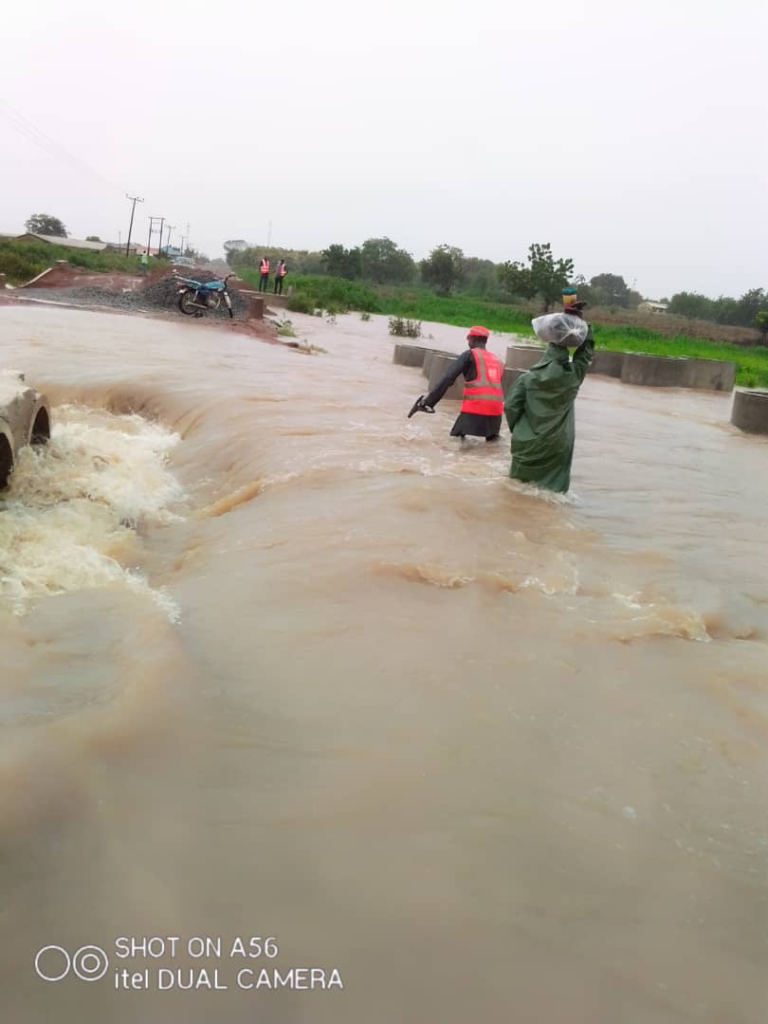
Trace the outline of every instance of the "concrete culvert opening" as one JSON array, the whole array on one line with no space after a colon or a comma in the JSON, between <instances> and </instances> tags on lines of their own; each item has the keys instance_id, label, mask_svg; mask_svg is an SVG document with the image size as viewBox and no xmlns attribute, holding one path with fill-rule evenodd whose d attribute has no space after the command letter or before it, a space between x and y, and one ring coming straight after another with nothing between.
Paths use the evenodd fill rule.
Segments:
<instances>
[{"instance_id":1,"label":"concrete culvert opening","mask_svg":"<svg viewBox=\"0 0 768 1024\"><path fill-rule=\"evenodd\" d=\"M32 429L29 442L33 445L38 445L47 443L50 438L50 420L48 412L46 408L43 407L38 410Z\"/></svg>"},{"instance_id":2,"label":"concrete culvert opening","mask_svg":"<svg viewBox=\"0 0 768 1024\"><path fill-rule=\"evenodd\" d=\"M11 446L4 434L0 434L0 490L4 489L7 485L13 466L13 454Z\"/></svg>"}]
</instances>

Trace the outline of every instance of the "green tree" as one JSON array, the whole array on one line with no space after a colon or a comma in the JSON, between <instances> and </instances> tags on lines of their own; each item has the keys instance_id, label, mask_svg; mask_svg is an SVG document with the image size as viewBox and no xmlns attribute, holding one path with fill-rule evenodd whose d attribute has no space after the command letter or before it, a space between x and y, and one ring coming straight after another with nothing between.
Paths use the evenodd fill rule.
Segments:
<instances>
[{"instance_id":1,"label":"green tree","mask_svg":"<svg viewBox=\"0 0 768 1024\"><path fill-rule=\"evenodd\" d=\"M362 270L361 265L361 250L357 247L348 249L340 244L332 244L321 253L327 273L330 275L344 278L348 280L355 280L360 278Z\"/></svg>"},{"instance_id":2,"label":"green tree","mask_svg":"<svg viewBox=\"0 0 768 1024\"><path fill-rule=\"evenodd\" d=\"M433 249L429 257L421 261L420 266L422 280L427 284L434 287L438 295L449 296L454 288L462 279L464 268L464 255L461 249L443 244Z\"/></svg>"},{"instance_id":3,"label":"green tree","mask_svg":"<svg viewBox=\"0 0 768 1024\"><path fill-rule=\"evenodd\" d=\"M532 299L537 294L533 284L530 268L519 262L507 262L497 265L497 278L502 285L514 298Z\"/></svg>"},{"instance_id":4,"label":"green tree","mask_svg":"<svg viewBox=\"0 0 768 1024\"><path fill-rule=\"evenodd\" d=\"M748 290L738 301L738 308L739 324L743 326L753 326L756 315L764 310L768 310L768 298L762 288Z\"/></svg>"},{"instance_id":5,"label":"green tree","mask_svg":"<svg viewBox=\"0 0 768 1024\"><path fill-rule=\"evenodd\" d=\"M528 249L528 267L518 262L502 264L498 269L499 280L506 286L511 293L530 299L537 297L541 300L545 314L561 297L563 288L567 286L575 268L571 258L554 260L550 243L534 243Z\"/></svg>"},{"instance_id":6,"label":"green tree","mask_svg":"<svg viewBox=\"0 0 768 1024\"><path fill-rule=\"evenodd\" d=\"M98 236L89 235L91 236L86 236L86 241L97 242L102 242L101 238Z\"/></svg>"},{"instance_id":7,"label":"green tree","mask_svg":"<svg viewBox=\"0 0 768 1024\"><path fill-rule=\"evenodd\" d=\"M669 302L668 313L686 317L713 320L714 304L712 300L700 293L681 292L673 295Z\"/></svg>"},{"instance_id":8,"label":"green tree","mask_svg":"<svg viewBox=\"0 0 768 1024\"><path fill-rule=\"evenodd\" d=\"M761 339L763 345L768 344L768 310L762 310L755 315L754 321L754 325L760 333Z\"/></svg>"},{"instance_id":9,"label":"green tree","mask_svg":"<svg viewBox=\"0 0 768 1024\"><path fill-rule=\"evenodd\" d=\"M366 279L378 284L409 283L415 278L416 265L411 255L400 248L388 237L367 239L361 247L361 256L362 276Z\"/></svg>"},{"instance_id":10,"label":"green tree","mask_svg":"<svg viewBox=\"0 0 768 1024\"><path fill-rule=\"evenodd\" d=\"M52 215L44 214L34 214L25 223L25 228L27 232L34 234L61 237L68 237L67 231L62 221Z\"/></svg>"},{"instance_id":11,"label":"green tree","mask_svg":"<svg viewBox=\"0 0 768 1024\"><path fill-rule=\"evenodd\" d=\"M627 308L630 304L630 290L622 276L608 273L604 273L594 276L590 281L590 287L592 294L591 301L595 304Z\"/></svg>"}]
</instances>

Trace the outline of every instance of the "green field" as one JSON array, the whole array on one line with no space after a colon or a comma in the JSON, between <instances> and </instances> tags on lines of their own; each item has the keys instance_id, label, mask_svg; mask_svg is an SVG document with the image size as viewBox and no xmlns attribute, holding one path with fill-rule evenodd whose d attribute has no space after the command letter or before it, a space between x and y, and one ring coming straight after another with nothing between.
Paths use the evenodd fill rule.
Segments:
<instances>
[{"instance_id":1,"label":"green field","mask_svg":"<svg viewBox=\"0 0 768 1024\"><path fill-rule=\"evenodd\" d=\"M289 301L289 309L310 313L316 308L339 312L355 310L394 315L420 321L441 323L468 327L478 322L493 331L533 337L530 312L514 306L487 303L464 296L442 298L428 291L409 289L375 288L337 278L295 276L291 281L294 293ZM768 346L749 347L684 336L669 337L645 328L597 322L592 323L597 348L670 356L682 356L734 361L737 365L737 385L768 388ZM257 283L257 272L243 270L241 275L251 283Z\"/></svg>"},{"instance_id":2,"label":"green field","mask_svg":"<svg viewBox=\"0 0 768 1024\"><path fill-rule=\"evenodd\" d=\"M8 240L0 240L0 273L6 273L9 283L22 284L30 280L52 265L56 260L66 260L70 265L88 269L97 272L114 272L135 273L139 270L140 262L138 257L121 255L120 253L80 250L43 242Z\"/></svg>"}]
</instances>

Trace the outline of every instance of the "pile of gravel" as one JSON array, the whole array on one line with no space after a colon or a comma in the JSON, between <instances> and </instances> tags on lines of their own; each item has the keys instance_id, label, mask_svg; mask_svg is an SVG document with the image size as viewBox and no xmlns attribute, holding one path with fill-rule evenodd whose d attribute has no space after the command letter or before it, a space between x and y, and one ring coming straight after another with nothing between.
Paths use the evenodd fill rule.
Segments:
<instances>
[{"instance_id":1,"label":"pile of gravel","mask_svg":"<svg viewBox=\"0 0 768 1024\"><path fill-rule=\"evenodd\" d=\"M39 301L68 303L87 306L104 306L134 312L147 307L142 305L136 293L130 292L117 292L106 289L94 287L77 288L37 289L29 291L29 297ZM21 297L27 298L23 291Z\"/></svg>"},{"instance_id":2,"label":"pile of gravel","mask_svg":"<svg viewBox=\"0 0 768 1024\"><path fill-rule=\"evenodd\" d=\"M54 302L71 303L76 305L109 307L130 312L148 311L153 309L178 310L180 276L169 274L135 291L117 292L97 287L38 289L29 294L39 300ZM248 304L236 289L231 289L230 294L234 316L245 318L248 313ZM189 279L204 283L219 279L215 273L205 270L190 269ZM205 315L230 317L223 299L218 310L207 310Z\"/></svg>"}]
</instances>

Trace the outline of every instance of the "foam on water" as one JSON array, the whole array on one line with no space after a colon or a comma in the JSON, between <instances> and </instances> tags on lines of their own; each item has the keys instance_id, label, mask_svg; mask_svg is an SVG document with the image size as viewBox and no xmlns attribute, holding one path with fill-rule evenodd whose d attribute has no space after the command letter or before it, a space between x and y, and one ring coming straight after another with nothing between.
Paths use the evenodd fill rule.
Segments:
<instances>
[{"instance_id":1,"label":"foam on water","mask_svg":"<svg viewBox=\"0 0 768 1024\"><path fill-rule=\"evenodd\" d=\"M141 556L140 528L150 525L167 525L182 518L170 508L183 502L184 491L166 466L168 455L180 440L179 435L135 415L117 415L70 405L58 407L50 443L44 447L22 449L8 490L0 498L0 605L21 616L41 597L80 589L118 586L146 594L172 621L178 619L178 609L165 591L152 588L136 565Z\"/></svg>"}]
</instances>

